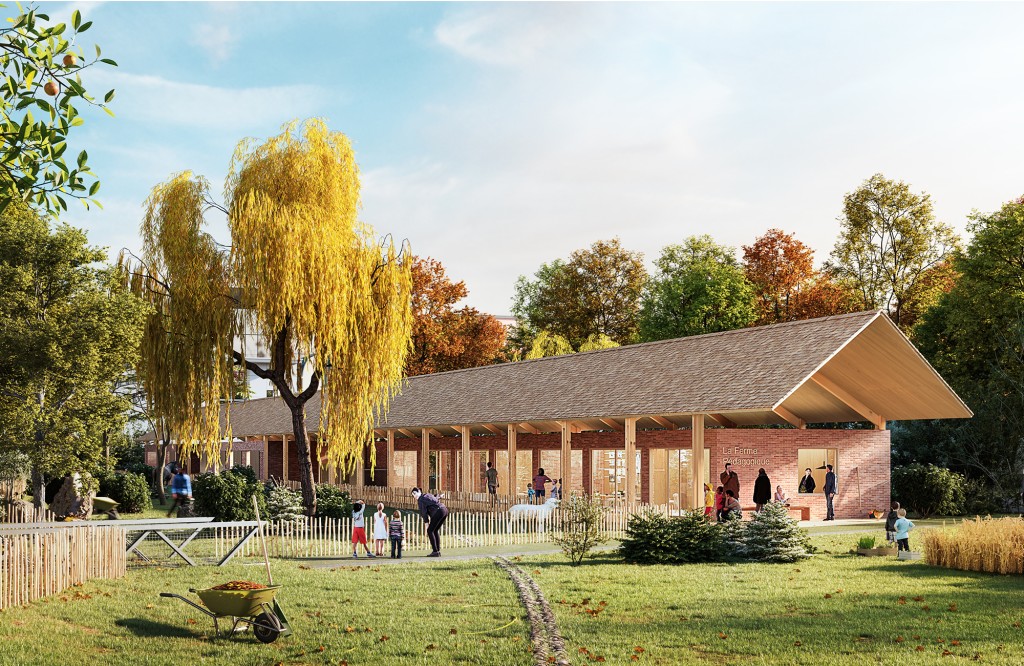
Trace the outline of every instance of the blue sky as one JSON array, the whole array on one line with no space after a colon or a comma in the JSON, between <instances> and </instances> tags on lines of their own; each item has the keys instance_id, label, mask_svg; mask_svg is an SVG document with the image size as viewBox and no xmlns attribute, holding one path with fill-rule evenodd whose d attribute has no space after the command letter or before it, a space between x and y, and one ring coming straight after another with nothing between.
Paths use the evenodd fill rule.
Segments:
<instances>
[{"instance_id":1,"label":"blue sky","mask_svg":"<svg viewBox=\"0 0 1024 666\"><path fill-rule=\"evenodd\" d=\"M652 261L662 246L702 232L738 248L773 226L796 234L826 259L836 237L842 196L876 171L931 193L939 218L962 230L971 209L990 210L1024 193L1024 87L1023 4L609 3L442 4L424 3L41 3L56 18L78 6L95 25L85 36L121 65L115 71L91 71L84 83L97 93L116 87L115 118L92 112L77 138L101 178L103 211L73 210L66 218L114 254L122 247L136 248L142 202L152 186L184 168L206 175L218 194L235 144L241 137L267 137L289 119L320 116L353 139L363 176L363 217L381 232L409 239L416 254L434 256L471 289L468 303L491 313L508 313L515 278L573 250L614 236ZM224 221L211 217L212 233L228 243Z\"/></svg>"}]
</instances>

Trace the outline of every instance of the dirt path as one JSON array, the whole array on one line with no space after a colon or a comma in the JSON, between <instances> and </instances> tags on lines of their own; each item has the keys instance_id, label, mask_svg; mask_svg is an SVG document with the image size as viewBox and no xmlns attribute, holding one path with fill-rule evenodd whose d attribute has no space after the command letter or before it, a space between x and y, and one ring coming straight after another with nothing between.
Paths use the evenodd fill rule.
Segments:
<instances>
[{"instance_id":1,"label":"dirt path","mask_svg":"<svg viewBox=\"0 0 1024 666\"><path fill-rule=\"evenodd\" d=\"M551 663L566 665L570 664L563 639L558 629L553 611L535 581L518 566L503 557L495 556L491 558L496 565L507 573L515 586L525 610L529 624L535 664L541 666Z\"/></svg>"}]
</instances>

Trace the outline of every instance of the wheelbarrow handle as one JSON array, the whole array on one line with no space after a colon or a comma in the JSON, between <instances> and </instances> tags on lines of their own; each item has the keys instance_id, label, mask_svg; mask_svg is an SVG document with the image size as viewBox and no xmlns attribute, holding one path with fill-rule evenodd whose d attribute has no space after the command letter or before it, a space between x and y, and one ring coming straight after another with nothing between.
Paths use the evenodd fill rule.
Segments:
<instances>
[{"instance_id":1,"label":"wheelbarrow handle","mask_svg":"<svg viewBox=\"0 0 1024 666\"><path fill-rule=\"evenodd\" d=\"M158 595L161 597L173 598L180 595L178 595L171 593L166 592L162 592Z\"/></svg>"},{"instance_id":2,"label":"wheelbarrow handle","mask_svg":"<svg viewBox=\"0 0 1024 666\"><path fill-rule=\"evenodd\" d=\"M216 614L203 607L189 599L181 595L173 593L161 592L158 596L169 598L176 598L181 600L208 616L212 618L217 618Z\"/></svg>"}]
</instances>

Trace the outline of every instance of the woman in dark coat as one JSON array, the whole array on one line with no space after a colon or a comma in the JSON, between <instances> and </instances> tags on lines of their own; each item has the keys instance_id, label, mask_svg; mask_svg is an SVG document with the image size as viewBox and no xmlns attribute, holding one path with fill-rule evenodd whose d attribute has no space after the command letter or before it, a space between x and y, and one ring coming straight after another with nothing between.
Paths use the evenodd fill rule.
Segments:
<instances>
[{"instance_id":1,"label":"woman in dark coat","mask_svg":"<svg viewBox=\"0 0 1024 666\"><path fill-rule=\"evenodd\" d=\"M753 494L753 501L756 506L756 511L760 513L764 505L770 501L772 492L770 479L763 468L760 468L758 476L755 480Z\"/></svg>"},{"instance_id":2,"label":"woman in dark coat","mask_svg":"<svg viewBox=\"0 0 1024 666\"><path fill-rule=\"evenodd\" d=\"M422 492L418 487L414 487L411 492L418 504L419 513L427 525L426 532L432 551L427 557L440 557L440 530L449 514L447 507L434 495Z\"/></svg>"}]
</instances>

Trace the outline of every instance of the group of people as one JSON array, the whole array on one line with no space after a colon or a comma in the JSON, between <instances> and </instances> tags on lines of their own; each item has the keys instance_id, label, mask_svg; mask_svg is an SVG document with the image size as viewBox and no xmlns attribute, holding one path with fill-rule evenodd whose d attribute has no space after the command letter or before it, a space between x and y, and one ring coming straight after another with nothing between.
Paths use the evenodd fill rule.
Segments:
<instances>
[{"instance_id":1,"label":"group of people","mask_svg":"<svg viewBox=\"0 0 1024 666\"><path fill-rule=\"evenodd\" d=\"M401 511L396 510L388 517L383 503L377 503L376 512L372 515L375 552L369 550L365 526L365 500L358 500L352 503L352 536L353 558L358 558L358 546L362 544L366 556L372 558L384 556L386 544L390 541L391 559L402 559L402 551L406 533ZM431 547L431 553L427 557L440 557L440 531L449 514L448 509L439 498L429 493L423 493L420 488L414 487L411 492L417 503L419 513L426 525L426 534Z\"/></svg>"},{"instance_id":2,"label":"group of people","mask_svg":"<svg viewBox=\"0 0 1024 666\"><path fill-rule=\"evenodd\" d=\"M740 482L738 474L733 470L731 463L726 463L725 469L720 476L721 484L713 492L710 484L704 483L705 497L705 515L718 521L742 517L742 506L739 500L740 490ZM752 498L757 513L761 512L767 503L774 502L788 505L790 500L780 484L772 494L771 481L764 468L759 468L758 476L755 480ZM837 491L837 482L833 467L830 463L826 468L825 480L823 489L826 499L827 514L825 520L834 520L834 510L833 501ZM813 493L816 486L811 469L807 468L799 486L799 493Z\"/></svg>"},{"instance_id":3,"label":"group of people","mask_svg":"<svg viewBox=\"0 0 1024 666\"><path fill-rule=\"evenodd\" d=\"M537 473L533 478L532 483L527 483L527 500L529 504L538 503L545 503L547 494L546 484L552 483L551 494L551 498L562 499L562 483L561 479L552 479L545 474L544 468L539 468Z\"/></svg>"}]
</instances>

